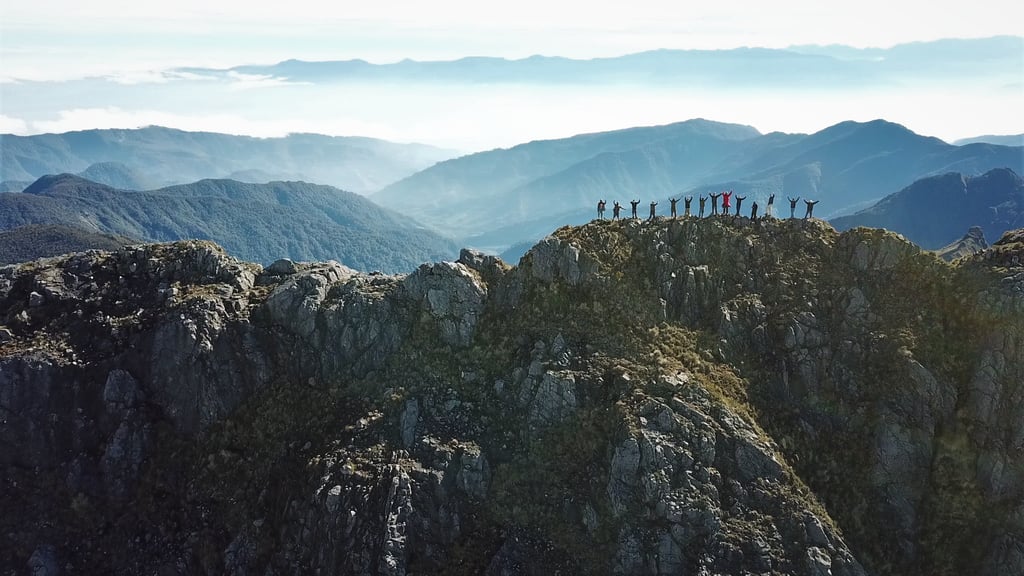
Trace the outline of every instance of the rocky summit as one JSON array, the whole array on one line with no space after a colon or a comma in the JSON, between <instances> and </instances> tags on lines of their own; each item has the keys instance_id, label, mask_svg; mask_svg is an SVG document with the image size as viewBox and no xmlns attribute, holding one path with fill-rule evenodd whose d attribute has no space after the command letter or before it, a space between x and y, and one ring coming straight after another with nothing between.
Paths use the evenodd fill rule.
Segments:
<instances>
[{"instance_id":1,"label":"rocky summit","mask_svg":"<svg viewBox=\"0 0 1024 576\"><path fill-rule=\"evenodd\" d=\"M515 267L471 250L403 276L358 273L337 263L276 262L266 268L232 259L213 243L194 241L78 253L0 269L0 574L796 574L809 576L1023 574L1024 563L1024 232L1009 233L989 248L948 263L893 234L861 227L841 234L820 221L715 219L598 222L560 229L531 249Z\"/></svg>"}]
</instances>

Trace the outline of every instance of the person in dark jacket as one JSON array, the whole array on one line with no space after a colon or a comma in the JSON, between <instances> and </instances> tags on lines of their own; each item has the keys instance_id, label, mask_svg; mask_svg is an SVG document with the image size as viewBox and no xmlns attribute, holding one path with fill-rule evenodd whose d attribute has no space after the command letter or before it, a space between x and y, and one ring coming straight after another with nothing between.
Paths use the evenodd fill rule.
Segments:
<instances>
[{"instance_id":1,"label":"person in dark jacket","mask_svg":"<svg viewBox=\"0 0 1024 576\"><path fill-rule=\"evenodd\" d=\"M678 199L674 198L670 198L670 213L673 218L677 216L677 210L676 206L677 206Z\"/></svg>"},{"instance_id":2,"label":"person in dark jacket","mask_svg":"<svg viewBox=\"0 0 1024 576\"><path fill-rule=\"evenodd\" d=\"M684 201L685 205L685 216L689 217L691 214L691 203L693 198L691 197L686 197Z\"/></svg>"},{"instance_id":3,"label":"person in dark jacket","mask_svg":"<svg viewBox=\"0 0 1024 576\"><path fill-rule=\"evenodd\" d=\"M791 213L790 219L795 219L795 210L796 206L800 199L800 197L795 198L788 197L790 203Z\"/></svg>"},{"instance_id":4,"label":"person in dark jacket","mask_svg":"<svg viewBox=\"0 0 1024 576\"><path fill-rule=\"evenodd\" d=\"M737 195L736 198L736 215L740 216L741 214L741 207L742 201L747 198L746 197Z\"/></svg>"},{"instance_id":5,"label":"person in dark jacket","mask_svg":"<svg viewBox=\"0 0 1024 576\"><path fill-rule=\"evenodd\" d=\"M711 215L718 215L718 198L723 194L708 193L711 200Z\"/></svg>"},{"instance_id":6,"label":"person in dark jacket","mask_svg":"<svg viewBox=\"0 0 1024 576\"><path fill-rule=\"evenodd\" d=\"M806 212L804 217L805 219L813 217L813 211L814 205L820 202L816 200L814 201L810 201L805 199L804 201L806 205Z\"/></svg>"},{"instance_id":7,"label":"person in dark jacket","mask_svg":"<svg viewBox=\"0 0 1024 576\"><path fill-rule=\"evenodd\" d=\"M766 212L765 214L767 218L774 218L774 206L773 206L775 195L773 192L769 197L766 207Z\"/></svg>"},{"instance_id":8,"label":"person in dark jacket","mask_svg":"<svg viewBox=\"0 0 1024 576\"><path fill-rule=\"evenodd\" d=\"M604 219L604 213L606 204L605 200L601 199L603 200L599 200L597 207L598 214L598 218L600 219Z\"/></svg>"},{"instance_id":9,"label":"person in dark jacket","mask_svg":"<svg viewBox=\"0 0 1024 576\"><path fill-rule=\"evenodd\" d=\"M655 218L656 214L656 210L657 202L652 201L650 204L650 211L649 220L653 220Z\"/></svg>"},{"instance_id":10,"label":"person in dark jacket","mask_svg":"<svg viewBox=\"0 0 1024 576\"><path fill-rule=\"evenodd\" d=\"M705 205L707 200L707 196L699 196L699 218L703 218L705 213Z\"/></svg>"},{"instance_id":11,"label":"person in dark jacket","mask_svg":"<svg viewBox=\"0 0 1024 576\"><path fill-rule=\"evenodd\" d=\"M619 202L615 201L613 207L613 219L617 220L620 216L620 212L622 208L622 207Z\"/></svg>"},{"instance_id":12,"label":"person in dark jacket","mask_svg":"<svg viewBox=\"0 0 1024 576\"><path fill-rule=\"evenodd\" d=\"M631 200L630 202L632 210L632 218L636 219L638 218L637 211L637 207L640 201L638 199L634 200Z\"/></svg>"},{"instance_id":13,"label":"person in dark jacket","mask_svg":"<svg viewBox=\"0 0 1024 576\"><path fill-rule=\"evenodd\" d=\"M752 205L751 218L752 220L756 221L757 219L758 205L756 201L754 201Z\"/></svg>"}]
</instances>

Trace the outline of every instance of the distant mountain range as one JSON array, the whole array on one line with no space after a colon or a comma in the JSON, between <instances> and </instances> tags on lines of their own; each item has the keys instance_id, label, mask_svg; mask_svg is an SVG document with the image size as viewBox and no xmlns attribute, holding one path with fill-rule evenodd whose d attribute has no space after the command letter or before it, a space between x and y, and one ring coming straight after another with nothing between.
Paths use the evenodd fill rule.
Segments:
<instances>
[{"instance_id":1,"label":"distant mountain range","mask_svg":"<svg viewBox=\"0 0 1024 576\"><path fill-rule=\"evenodd\" d=\"M1016 172L1006 168L992 170L980 176L970 176L959 173L949 173L922 179L891 195L869 208L852 215L832 219L831 223L840 231L859 226L885 228L899 233L926 249L939 250L959 238L969 227L976 226L982 230L985 237L998 238L1006 231L1024 227L1024 182Z\"/></svg>"},{"instance_id":2,"label":"distant mountain range","mask_svg":"<svg viewBox=\"0 0 1024 576\"><path fill-rule=\"evenodd\" d=\"M328 186L294 182L251 184L228 180L206 180L144 192L120 190L67 174L40 178L21 193L0 194L0 231L30 224L62 224L106 234L121 235L148 241L166 241L190 238L211 239L239 258L266 263L284 257L296 260L337 260L355 269L391 272L409 271L424 262L457 257L457 245L405 217L378 206L363 197Z\"/></svg>"},{"instance_id":3,"label":"distant mountain range","mask_svg":"<svg viewBox=\"0 0 1024 576\"><path fill-rule=\"evenodd\" d=\"M9 230L0 230L0 265L29 261L74 252L79 252L92 249L113 250L139 241L123 237L97 233L71 226L43 224L22 226Z\"/></svg>"},{"instance_id":4,"label":"distant mountain range","mask_svg":"<svg viewBox=\"0 0 1024 576\"><path fill-rule=\"evenodd\" d=\"M145 183L151 187L186 183L206 178L223 178L229 176L266 182L273 180L303 180L332 185L360 193L371 192L442 160L456 156L455 152L421 144L399 144L370 138L334 137L312 134L295 134L280 138L259 138L204 132L189 132L158 126L131 130L111 129L28 136L0 135L0 181L32 181L47 174L76 173L91 169L100 173L82 173L87 177L103 180L115 165L118 171L145 175ZM117 184L130 189L131 180Z\"/></svg>"},{"instance_id":5,"label":"distant mountain range","mask_svg":"<svg viewBox=\"0 0 1024 576\"><path fill-rule=\"evenodd\" d=\"M956 171L972 176L1000 166L1024 170L1024 148L984 144L954 146L935 138L921 136L897 124L884 121L844 122L810 135L777 133L761 134L752 127L697 119L669 125L583 135L566 139L532 142L510 148L484 152L442 162L383 189L370 197L383 206L404 210L421 221L472 246L501 252L510 245L539 238L561 225L582 223L594 217L598 198L625 203L636 197L644 203L659 201L659 213L667 214L668 197L696 196L728 188L764 206L769 195L775 193L777 210L787 196L819 199L818 216L837 216L863 208L925 176Z\"/></svg>"},{"instance_id":6,"label":"distant mountain range","mask_svg":"<svg viewBox=\"0 0 1024 576\"><path fill-rule=\"evenodd\" d=\"M93 182L125 190L149 190L157 187L149 178L140 171L131 168L119 162L100 162L91 165L76 175ZM0 192L21 192L33 183L32 181L9 180L0 182Z\"/></svg>"},{"instance_id":7,"label":"distant mountain range","mask_svg":"<svg viewBox=\"0 0 1024 576\"><path fill-rule=\"evenodd\" d=\"M291 81L320 83L325 82L409 81L447 83L603 83L692 84L738 87L749 86L839 85L860 86L931 76L984 76L1020 68L1024 38L1015 35L977 39L947 39L898 45L886 49L839 46L795 46L783 49L741 48L718 50L656 50L614 57L580 60L561 57L534 56L513 60L491 57L470 57L447 61L418 61L406 59L396 63L376 64L362 60L326 61L289 60L269 65L248 65L222 69L200 68L179 68L178 73L204 76L237 74L279 78Z\"/></svg>"},{"instance_id":8,"label":"distant mountain range","mask_svg":"<svg viewBox=\"0 0 1024 576\"><path fill-rule=\"evenodd\" d=\"M957 140L952 143L955 145L964 145L978 143L984 143L1011 146L1024 146L1024 134L1017 134L1015 135L985 135Z\"/></svg>"}]
</instances>

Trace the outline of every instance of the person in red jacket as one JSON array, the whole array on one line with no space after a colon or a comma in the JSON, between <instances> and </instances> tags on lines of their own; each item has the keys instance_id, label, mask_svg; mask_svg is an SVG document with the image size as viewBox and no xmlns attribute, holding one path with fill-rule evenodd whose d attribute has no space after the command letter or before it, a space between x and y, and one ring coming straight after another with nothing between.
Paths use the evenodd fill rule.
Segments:
<instances>
[{"instance_id":1,"label":"person in red jacket","mask_svg":"<svg viewBox=\"0 0 1024 576\"><path fill-rule=\"evenodd\" d=\"M734 191L730 190L730 191L721 193L723 199L722 203L723 209L723 213L727 215L730 213L731 203L731 197Z\"/></svg>"}]
</instances>

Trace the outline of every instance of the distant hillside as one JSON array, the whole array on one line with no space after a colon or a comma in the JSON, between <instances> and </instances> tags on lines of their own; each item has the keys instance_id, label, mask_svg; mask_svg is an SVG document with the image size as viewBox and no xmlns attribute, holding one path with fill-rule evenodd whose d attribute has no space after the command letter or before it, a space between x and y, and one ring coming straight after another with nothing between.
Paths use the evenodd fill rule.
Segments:
<instances>
[{"instance_id":1,"label":"distant hillside","mask_svg":"<svg viewBox=\"0 0 1024 576\"><path fill-rule=\"evenodd\" d=\"M869 208L852 215L833 219L831 223L840 231L859 226L885 228L902 234L912 241L927 249L937 250L959 238L965 229L975 226L980 227L986 237L998 237L1008 230L1024 227L1024 181L1012 170L1004 168L992 170L980 176L972 177L955 172L922 179L891 195Z\"/></svg>"},{"instance_id":2,"label":"distant hillside","mask_svg":"<svg viewBox=\"0 0 1024 576\"><path fill-rule=\"evenodd\" d=\"M91 181L126 190L144 190L151 189L156 187L152 181L140 171L129 167L119 162L100 162L91 165L83 171L79 172L78 176Z\"/></svg>"},{"instance_id":3,"label":"distant hillside","mask_svg":"<svg viewBox=\"0 0 1024 576\"><path fill-rule=\"evenodd\" d=\"M955 145L964 145L978 143L984 143L1011 146L1024 146L1024 134L1017 134L1015 135L985 135L957 140L952 143Z\"/></svg>"},{"instance_id":4,"label":"distant hillside","mask_svg":"<svg viewBox=\"0 0 1024 576\"><path fill-rule=\"evenodd\" d=\"M762 135L750 127L694 120L671 125L585 135L562 140L535 142L446 161L389 186L372 197L383 205L409 211L422 221L475 247L500 251L517 242L536 240L560 225L582 223L594 218L597 199L624 202L637 197L644 203L660 201L659 209L666 213L667 197L694 196L729 188L764 205L769 195L816 198L821 202L816 211L822 218L852 213L925 176L955 171L973 176L1001 166L1024 171L1024 148L983 144L953 146L935 138L918 135L898 124L882 121L840 123L810 135L773 133Z\"/></svg>"},{"instance_id":5,"label":"distant hillside","mask_svg":"<svg viewBox=\"0 0 1024 576\"><path fill-rule=\"evenodd\" d=\"M417 218L455 236L468 236L493 229L497 225L512 225L595 204L598 198L618 193L621 200L632 191L658 186L660 194L694 178L696 173L705 172L742 142L761 135L752 127L697 119L674 124L580 135L565 139L530 142L510 148L478 153L443 162L392 185L371 197L375 201L390 208L410 210Z\"/></svg>"},{"instance_id":6,"label":"distant hillside","mask_svg":"<svg viewBox=\"0 0 1024 576\"><path fill-rule=\"evenodd\" d=\"M215 240L237 257L265 263L284 257L303 261L334 259L358 270L410 271L423 262L457 257L457 247L450 241L393 212L380 207L358 195L327 186L295 182L275 182L267 184L250 184L227 180L207 180L145 192L120 190L67 174L40 178L22 193L0 194L0 230L31 224L65 224L109 234L123 235L148 241L166 241L193 238Z\"/></svg>"},{"instance_id":7,"label":"distant hillside","mask_svg":"<svg viewBox=\"0 0 1024 576\"><path fill-rule=\"evenodd\" d=\"M97 233L66 225L28 225L8 230L0 230L0 265L29 261L74 252L79 252L91 249L112 250L137 242L128 238Z\"/></svg>"},{"instance_id":8,"label":"distant hillside","mask_svg":"<svg viewBox=\"0 0 1024 576\"><path fill-rule=\"evenodd\" d=\"M0 180L34 180L44 175L59 173L80 173L96 163L116 163L131 171L144 175L148 183L156 186L191 182L206 178L219 178L235 173L258 170L269 179L299 179L332 185L367 194L455 154L450 151L419 144L400 144L369 138L295 134L280 138L259 138L202 132L191 132L159 127L132 130L110 129L27 136L0 135ZM110 165L90 175L103 179Z\"/></svg>"}]
</instances>

